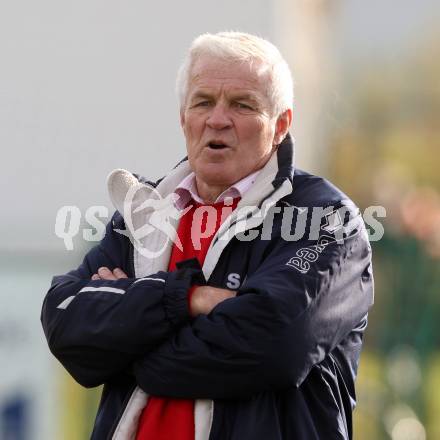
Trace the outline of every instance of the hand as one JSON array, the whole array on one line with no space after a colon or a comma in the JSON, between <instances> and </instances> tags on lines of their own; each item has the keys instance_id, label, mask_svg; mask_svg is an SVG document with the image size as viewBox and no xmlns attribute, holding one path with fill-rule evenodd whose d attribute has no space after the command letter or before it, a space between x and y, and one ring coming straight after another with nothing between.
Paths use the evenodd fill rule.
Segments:
<instances>
[{"instance_id":1,"label":"hand","mask_svg":"<svg viewBox=\"0 0 440 440\"><path fill-rule=\"evenodd\" d=\"M112 272L109 268L105 267L100 267L97 273L93 274L91 278L93 280L115 280L123 278L128 278L124 271L123 271L119 268L115 268Z\"/></svg>"},{"instance_id":2,"label":"hand","mask_svg":"<svg viewBox=\"0 0 440 440\"><path fill-rule=\"evenodd\" d=\"M207 286L198 286L193 292L191 296L190 303L190 311L192 318L200 314L209 314L215 306L226 299L235 297L236 293L235 291Z\"/></svg>"}]
</instances>

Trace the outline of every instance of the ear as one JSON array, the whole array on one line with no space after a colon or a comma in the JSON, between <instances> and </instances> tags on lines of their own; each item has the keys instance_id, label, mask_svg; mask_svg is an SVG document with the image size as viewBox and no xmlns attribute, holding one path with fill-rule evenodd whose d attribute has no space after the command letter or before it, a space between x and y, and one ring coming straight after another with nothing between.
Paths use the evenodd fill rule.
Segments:
<instances>
[{"instance_id":1,"label":"ear","mask_svg":"<svg viewBox=\"0 0 440 440\"><path fill-rule=\"evenodd\" d=\"M183 108L181 108L180 111L180 124L183 130L184 127L185 121L185 116Z\"/></svg>"},{"instance_id":2,"label":"ear","mask_svg":"<svg viewBox=\"0 0 440 440\"><path fill-rule=\"evenodd\" d=\"M279 115L276 123L274 137L274 145L279 145L287 134L292 122L293 112L291 108L289 108Z\"/></svg>"}]
</instances>

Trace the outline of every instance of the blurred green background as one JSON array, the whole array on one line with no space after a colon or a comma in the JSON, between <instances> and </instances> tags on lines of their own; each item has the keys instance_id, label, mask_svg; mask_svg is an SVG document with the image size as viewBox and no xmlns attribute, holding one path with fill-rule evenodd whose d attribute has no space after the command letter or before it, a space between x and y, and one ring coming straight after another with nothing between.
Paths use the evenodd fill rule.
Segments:
<instances>
[{"instance_id":1,"label":"blurred green background","mask_svg":"<svg viewBox=\"0 0 440 440\"><path fill-rule=\"evenodd\" d=\"M373 243L376 289L375 304L371 312L360 366L357 390L359 403L355 415L355 439L369 439L418 440L440 438L440 239L440 119L440 58L434 55L440 53L440 35L436 29L428 29L415 41L410 41L408 51L397 57L377 59L374 65L358 66L355 73L349 71L347 78L351 86L346 108L351 109L344 116L356 122L330 134L331 155L328 165L329 175L340 185L362 206L379 205L386 207L385 234L381 240Z\"/></svg>"}]
</instances>

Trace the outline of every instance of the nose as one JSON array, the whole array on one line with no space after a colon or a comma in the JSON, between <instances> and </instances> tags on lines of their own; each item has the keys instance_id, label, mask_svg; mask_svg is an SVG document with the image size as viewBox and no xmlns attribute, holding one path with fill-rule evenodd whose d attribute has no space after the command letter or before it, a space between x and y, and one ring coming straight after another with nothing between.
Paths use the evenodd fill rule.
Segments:
<instances>
[{"instance_id":1,"label":"nose","mask_svg":"<svg viewBox=\"0 0 440 440\"><path fill-rule=\"evenodd\" d=\"M214 106L213 106L209 114L208 118L206 122L209 127L216 130L221 130L232 126L232 122L229 115L227 110L223 104L218 103Z\"/></svg>"}]
</instances>

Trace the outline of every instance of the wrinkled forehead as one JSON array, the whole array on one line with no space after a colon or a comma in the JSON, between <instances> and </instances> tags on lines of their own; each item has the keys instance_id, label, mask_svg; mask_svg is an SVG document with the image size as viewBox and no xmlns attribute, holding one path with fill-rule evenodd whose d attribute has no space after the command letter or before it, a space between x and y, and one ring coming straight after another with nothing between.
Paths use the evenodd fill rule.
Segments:
<instances>
[{"instance_id":1,"label":"wrinkled forehead","mask_svg":"<svg viewBox=\"0 0 440 440\"><path fill-rule=\"evenodd\" d=\"M270 82L268 65L257 59L253 60L233 60L210 56L202 56L195 60L191 67L189 77L189 88L194 90L194 88L218 84L226 84L234 87L242 87L249 90L253 90L263 97L268 97L269 83Z\"/></svg>"}]
</instances>

